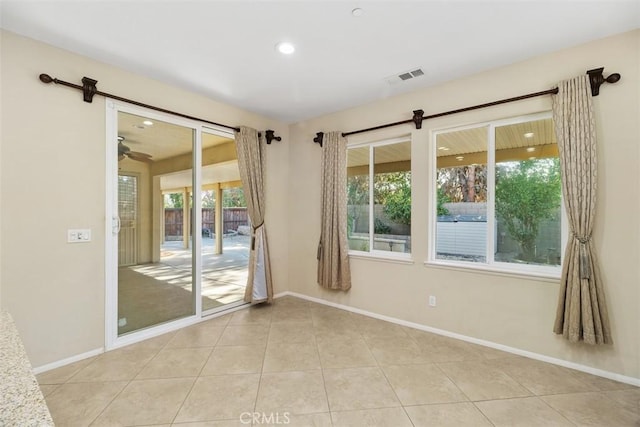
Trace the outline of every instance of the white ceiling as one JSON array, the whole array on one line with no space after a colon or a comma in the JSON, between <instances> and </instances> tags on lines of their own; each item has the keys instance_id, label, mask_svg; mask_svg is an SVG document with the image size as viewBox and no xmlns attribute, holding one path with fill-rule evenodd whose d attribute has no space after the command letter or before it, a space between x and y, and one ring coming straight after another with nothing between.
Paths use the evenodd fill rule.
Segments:
<instances>
[{"instance_id":1,"label":"white ceiling","mask_svg":"<svg viewBox=\"0 0 640 427\"><path fill-rule=\"evenodd\" d=\"M515 0L421 1L271 1L265 0L243 1L152 1L148 0L20 1L0 0L2 28L144 75L203 94L220 101L288 123L295 122L454 79L549 52L640 27L640 0L584 0L524 1ZM393 85L388 84L385 78L419 67L425 72L424 76ZM298 49L292 56L282 56L273 47L282 40L292 41ZM78 75L56 75L60 79L79 83L83 71L78 70ZM350 13L356 7L363 8L363 16L355 17ZM593 67L606 66L594 58ZM98 83L99 90L110 91ZM100 75L89 76L100 81Z\"/></svg>"}]
</instances>

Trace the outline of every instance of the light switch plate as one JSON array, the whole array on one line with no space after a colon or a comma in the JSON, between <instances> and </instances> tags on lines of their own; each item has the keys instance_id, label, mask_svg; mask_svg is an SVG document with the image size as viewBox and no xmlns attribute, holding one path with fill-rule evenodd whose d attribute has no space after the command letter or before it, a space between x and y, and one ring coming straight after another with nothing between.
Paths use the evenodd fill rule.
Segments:
<instances>
[{"instance_id":1,"label":"light switch plate","mask_svg":"<svg viewBox=\"0 0 640 427\"><path fill-rule=\"evenodd\" d=\"M68 238L67 243L85 243L91 241L91 229L68 229Z\"/></svg>"}]
</instances>

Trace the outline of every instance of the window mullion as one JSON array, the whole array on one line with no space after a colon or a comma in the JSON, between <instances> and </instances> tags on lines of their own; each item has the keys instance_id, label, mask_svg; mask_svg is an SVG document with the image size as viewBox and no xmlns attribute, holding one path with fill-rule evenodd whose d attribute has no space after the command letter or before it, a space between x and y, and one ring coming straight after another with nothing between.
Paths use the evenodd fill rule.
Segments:
<instances>
[{"instance_id":1,"label":"window mullion","mask_svg":"<svg viewBox=\"0 0 640 427\"><path fill-rule=\"evenodd\" d=\"M559 276L566 238L565 210L557 178L557 146L553 137L553 122L550 112L529 115L436 131L431 163L434 169L432 177L433 199L430 246L430 261L438 264L547 277ZM464 168L476 166L480 163L485 164L486 201L484 233L480 229L481 223L465 224L467 211L476 215L483 211L482 207L463 204L474 200L458 190L468 191L471 179ZM438 218L438 178L442 172L445 195L453 200L450 214L442 218ZM455 239L459 231L466 233L464 241ZM555 211L558 197L560 201L560 215ZM536 224L539 228L536 235L530 234ZM487 253L482 261L476 256L483 252ZM501 220L498 222L498 208L501 208ZM480 241L480 233L485 234L485 241ZM539 193L545 197L527 197ZM497 179L501 179L499 193L497 186ZM467 207L480 208L473 211Z\"/></svg>"},{"instance_id":2,"label":"window mullion","mask_svg":"<svg viewBox=\"0 0 640 427\"><path fill-rule=\"evenodd\" d=\"M374 207L375 209L374 200L374 147L369 145L369 252L373 252L374 248L374 234L375 230L374 221Z\"/></svg>"},{"instance_id":3,"label":"window mullion","mask_svg":"<svg viewBox=\"0 0 640 427\"><path fill-rule=\"evenodd\" d=\"M496 128L494 124L490 124L488 128L487 167L487 236L486 240L487 248L487 255L486 260L487 264L494 264L495 248L495 241L497 234L497 227L495 217L495 130Z\"/></svg>"}]
</instances>

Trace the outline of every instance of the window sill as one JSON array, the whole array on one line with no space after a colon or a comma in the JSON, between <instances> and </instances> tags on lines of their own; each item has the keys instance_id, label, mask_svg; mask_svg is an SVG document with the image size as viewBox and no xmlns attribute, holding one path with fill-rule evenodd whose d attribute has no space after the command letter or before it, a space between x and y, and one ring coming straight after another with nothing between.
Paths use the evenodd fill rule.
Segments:
<instances>
[{"instance_id":1,"label":"window sill","mask_svg":"<svg viewBox=\"0 0 640 427\"><path fill-rule=\"evenodd\" d=\"M412 259L410 254L391 255L378 252L374 253L366 252L354 251L350 251L348 254L349 258L356 259L370 260L386 262L409 265L414 264L414 260Z\"/></svg>"},{"instance_id":2,"label":"window sill","mask_svg":"<svg viewBox=\"0 0 640 427\"><path fill-rule=\"evenodd\" d=\"M476 273L519 278L520 279L542 281L557 284L560 279L561 272L541 271L526 271L513 269L494 267L496 266L466 264L446 262L447 261L432 261L424 261L425 267L431 267L466 272L474 272Z\"/></svg>"}]
</instances>

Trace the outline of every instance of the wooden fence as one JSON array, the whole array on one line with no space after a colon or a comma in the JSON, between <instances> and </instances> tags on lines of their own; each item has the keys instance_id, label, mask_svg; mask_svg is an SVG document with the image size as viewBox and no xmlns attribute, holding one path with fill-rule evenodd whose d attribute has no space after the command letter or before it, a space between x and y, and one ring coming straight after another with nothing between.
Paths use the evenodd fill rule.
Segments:
<instances>
[{"instance_id":1,"label":"wooden fence","mask_svg":"<svg viewBox=\"0 0 640 427\"><path fill-rule=\"evenodd\" d=\"M175 240L182 238L183 216L183 208L164 208L165 222L164 221L165 232L165 240ZM223 208L223 233L227 233L237 230L238 226L249 224L246 208L233 207L235 208ZM213 208L202 208L202 222L203 236L208 237L213 235L215 228L215 213Z\"/></svg>"}]
</instances>

